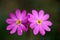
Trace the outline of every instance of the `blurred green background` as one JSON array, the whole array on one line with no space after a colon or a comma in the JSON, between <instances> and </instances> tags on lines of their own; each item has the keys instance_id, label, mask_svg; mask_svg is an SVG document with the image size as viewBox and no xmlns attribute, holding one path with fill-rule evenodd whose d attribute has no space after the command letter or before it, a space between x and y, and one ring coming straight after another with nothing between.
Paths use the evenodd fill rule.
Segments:
<instances>
[{"instance_id":1,"label":"blurred green background","mask_svg":"<svg viewBox=\"0 0 60 40\"><path fill-rule=\"evenodd\" d=\"M60 22L60 0L0 0L0 40L60 40L60 24L59 26ZM23 35L22 36L18 36L16 33L12 35L9 34L9 31L6 30L6 26L9 25L5 22L6 18L10 17L9 16L9 13L13 12L14 14L15 12L15 10L19 8L21 11L25 9L26 10L28 11L26 12L32 12L30 11L34 9L38 11L42 9L45 10L45 13L49 13L50 14L50 18L49 21L50 19L53 23L53 27L52 25L51 30L50 32L46 32L46 35L44 36L42 36L39 34L35 36L34 34L33 36L33 31L29 28L28 32L27 33L23 33Z\"/></svg>"}]
</instances>

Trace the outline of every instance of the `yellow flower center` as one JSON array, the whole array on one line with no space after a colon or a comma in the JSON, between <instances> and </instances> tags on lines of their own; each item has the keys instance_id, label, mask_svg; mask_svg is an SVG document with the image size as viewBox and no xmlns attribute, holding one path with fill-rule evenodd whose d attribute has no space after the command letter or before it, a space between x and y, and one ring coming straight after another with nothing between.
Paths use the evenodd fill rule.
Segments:
<instances>
[{"instance_id":1,"label":"yellow flower center","mask_svg":"<svg viewBox=\"0 0 60 40\"><path fill-rule=\"evenodd\" d=\"M17 20L16 23L18 25L22 22L19 20Z\"/></svg>"},{"instance_id":2,"label":"yellow flower center","mask_svg":"<svg viewBox=\"0 0 60 40\"><path fill-rule=\"evenodd\" d=\"M43 22L40 20L38 20L37 23L40 24Z\"/></svg>"}]
</instances>

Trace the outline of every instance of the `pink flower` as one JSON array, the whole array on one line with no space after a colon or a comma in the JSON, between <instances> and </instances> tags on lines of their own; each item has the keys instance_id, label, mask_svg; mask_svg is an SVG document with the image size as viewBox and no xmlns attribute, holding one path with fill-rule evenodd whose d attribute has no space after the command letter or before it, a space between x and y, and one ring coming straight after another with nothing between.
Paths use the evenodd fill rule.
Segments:
<instances>
[{"instance_id":1,"label":"pink flower","mask_svg":"<svg viewBox=\"0 0 60 40\"><path fill-rule=\"evenodd\" d=\"M14 34L17 30L18 35L22 35L23 31L27 31L27 26L26 28L24 24L27 22L26 10L23 10L21 14L21 12L18 8L16 11L16 17L14 14L10 13L10 16L11 18L6 19L6 22L10 25L7 26L6 30L11 30L10 33L10 34Z\"/></svg>"},{"instance_id":2,"label":"pink flower","mask_svg":"<svg viewBox=\"0 0 60 40\"><path fill-rule=\"evenodd\" d=\"M33 31L34 35L37 35L39 32L41 35L45 35L45 31L50 31L52 30L48 27L51 26L52 26L52 22L48 20L49 18L49 14L45 14L44 16L44 11L42 10L39 11L39 15L38 12L36 10L32 10L32 14L28 14L29 16L28 20L31 24L30 23L30 28L34 30Z\"/></svg>"}]
</instances>

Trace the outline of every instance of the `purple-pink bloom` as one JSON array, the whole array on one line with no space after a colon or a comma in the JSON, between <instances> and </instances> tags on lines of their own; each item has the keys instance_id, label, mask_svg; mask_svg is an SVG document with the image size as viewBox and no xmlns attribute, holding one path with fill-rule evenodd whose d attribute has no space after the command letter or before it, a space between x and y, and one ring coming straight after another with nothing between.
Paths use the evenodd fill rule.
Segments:
<instances>
[{"instance_id":1,"label":"purple-pink bloom","mask_svg":"<svg viewBox=\"0 0 60 40\"><path fill-rule=\"evenodd\" d=\"M45 14L44 16L44 10L40 10L39 13L35 10L32 10L32 14L28 14L29 16L28 20L31 24L30 23L30 28L34 30L33 31L34 35L37 35L39 32L41 35L45 35L45 31L51 31L50 27L48 26L52 26L52 22L48 20L49 18L49 14Z\"/></svg>"},{"instance_id":2,"label":"purple-pink bloom","mask_svg":"<svg viewBox=\"0 0 60 40\"><path fill-rule=\"evenodd\" d=\"M6 29L7 30L11 30L10 33L10 34L14 34L17 30L17 32L18 35L22 35L23 31L27 32L25 31L27 31L27 27L24 25L27 21L28 20L26 14L26 10L24 10L21 12L18 8L16 11L16 15L15 15L12 13L10 13L10 18L6 19L6 23L8 23L9 24Z\"/></svg>"}]
</instances>

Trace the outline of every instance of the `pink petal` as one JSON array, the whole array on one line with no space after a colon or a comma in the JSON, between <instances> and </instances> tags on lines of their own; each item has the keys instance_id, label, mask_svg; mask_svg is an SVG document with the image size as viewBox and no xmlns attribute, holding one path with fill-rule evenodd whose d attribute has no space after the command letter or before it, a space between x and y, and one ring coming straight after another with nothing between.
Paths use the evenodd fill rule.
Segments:
<instances>
[{"instance_id":1,"label":"pink petal","mask_svg":"<svg viewBox=\"0 0 60 40\"><path fill-rule=\"evenodd\" d=\"M32 14L30 13L29 13L27 15L29 19Z\"/></svg>"},{"instance_id":2,"label":"pink petal","mask_svg":"<svg viewBox=\"0 0 60 40\"><path fill-rule=\"evenodd\" d=\"M35 21L39 18L36 18L32 15L29 14L29 16L28 21L31 22L37 22Z\"/></svg>"},{"instance_id":3,"label":"pink petal","mask_svg":"<svg viewBox=\"0 0 60 40\"><path fill-rule=\"evenodd\" d=\"M20 26L19 25L17 32L19 33L17 34L21 36L22 34L22 30Z\"/></svg>"},{"instance_id":4,"label":"pink petal","mask_svg":"<svg viewBox=\"0 0 60 40\"><path fill-rule=\"evenodd\" d=\"M29 18L28 19L29 22L35 22L36 24L36 20L39 18L37 18L33 15L32 14L28 14Z\"/></svg>"},{"instance_id":5,"label":"pink petal","mask_svg":"<svg viewBox=\"0 0 60 40\"><path fill-rule=\"evenodd\" d=\"M44 10L40 10L39 13L39 18L41 19L44 15Z\"/></svg>"},{"instance_id":6,"label":"pink petal","mask_svg":"<svg viewBox=\"0 0 60 40\"><path fill-rule=\"evenodd\" d=\"M37 35L39 31L39 28L37 26L36 29L35 27L33 31L34 35Z\"/></svg>"},{"instance_id":7,"label":"pink petal","mask_svg":"<svg viewBox=\"0 0 60 40\"><path fill-rule=\"evenodd\" d=\"M37 18L38 18L38 12L36 10L32 10L32 14Z\"/></svg>"},{"instance_id":8,"label":"pink petal","mask_svg":"<svg viewBox=\"0 0 60 40\"><path fill-rule=\"evenodd\" d=\"M10 17L15 21L17 20L16 16L12 13L10 13Z\"/></svg>"},{"instance_id":9,"label":"pink petal","mask_svg":"<svg viewBox=\"0 0 60 40\"><path fill-rule=\"evenodd\" d=\"M34 23L32 22L36 23L36 20L32 19L34 18L29 18L31 19L28 19L28 21Z\"/></svg>"},{"instance_id":10,"label":"pink petal","mask_svg":"<svg viewBox=\"0 0 60 40\"><path fill-rule=\"evenodd\" d=\"M21 26L22 30L27 31L27 29L23 24L19 25Z\"/></svg>"},{"instance_id":11,"label":"pink petal","mask_svg":"<svg viewBox=\"0 0 60 40\"><path fill-rule=\"evenodd\" d=\"M31 13L28 13L27 17L28 16L29 19L32 15Z\"/></svg>"},{"instance_id":12,"label":"pink petal","mask_svg":"<svg viewBox=\"0 0 60 40\"><path fill-rule=\"evenodd\" d=\"M40 33L41 35L45 35L45 32L43 28L41 27L43 26L39 26L40 28Z\"/></svg>"},{"instance_id":13,"label":"pink petal","mask_svg":"<svg viewBox=\"0 0 60 40\"><path fill-rule=\"evenodd\" d=\"M24 17L24 19L22 19L22 23L26 23L28 21L28 17Z\"/></svg>"},{"instance_id":14,"label":"pink petal","mask_svg":"<svg viewBox=\"0 0 60 40\"><path fill-rule=\"evenodd\" d=\"M30 26L31 29L35 28L37 25L35 23L31 23Z\"/></svg>"},{"instance_id":15,"label":"pink petal","mask_svg":"<svg viewBox=\"0 0 60 40\"><path fill-rule=\"evenodd\" d=\"M16 25L14 24L10 24L12 25L8 25L6 29L6 30L10 30Z\"/></svg>"},{"instance_id":16,"label":"pink petal","mask_svg":"<svg viewBox=\"0 0 60 40\"><path fill-rule=\"evenodd\" d=\"M43 24L50 26L52 26L52 22L50 21L44 21Z\"/></svg>"},{"instance_id":17,"label":"pink petal","mask_svg":"<svg viewBox=\"0 0 60 40\"><path fill-rule=\"evenodd\" d=\"M43 29L47 31L51 31L51 30L47 25L43 25Z\"/></svg>"},{"instance_id":18,"label":"pink petal","mask_svg":"<svg viewBox=\"0 0 60 40\"><path fill-rule=\"evenodd\" d=\"M21 17L21 13L19 9L16 10L16 15L19 20Z\"/></svg>"},{"instance_id":19,"label":"pink petal","mask_svg":"<svg viewBox=\"0 0 60 40\"><path fill-rule=\"evenodd\" d=\"M12 19L8 19L10 18L6 19L6 23L11 24L15 23L16 22Z\"/></svg>"},{"instance_id":20,"label":"pink petal","mask_svg":"<svg viewBox=\"0 0 60 40\"><path fill-rule=\"evenodd\" d=\"M14 34L16 31L18 26L17 25L15 26L14 27L10 32L10 34Z\"/></svg>"},{"instance_id":21,"label":"pink petal","mask_svg":"<svg viewBox=\"0 0 60 40\"><path fill-rule=\"evenodd\" d=\"M26 15L26 10L23 10L22 12L22 16L25 17Z\"/></svg>"},{"instance_id":22,"label":"pink petal","mask_svg":"<svg viewBox=\"0 0 60 40\"><path fill-rule=\"evenodd\" d=\"M47 14L41 19L44 20L50 19L49 18L49 14Z\"/></svg>"}]
</instances>

